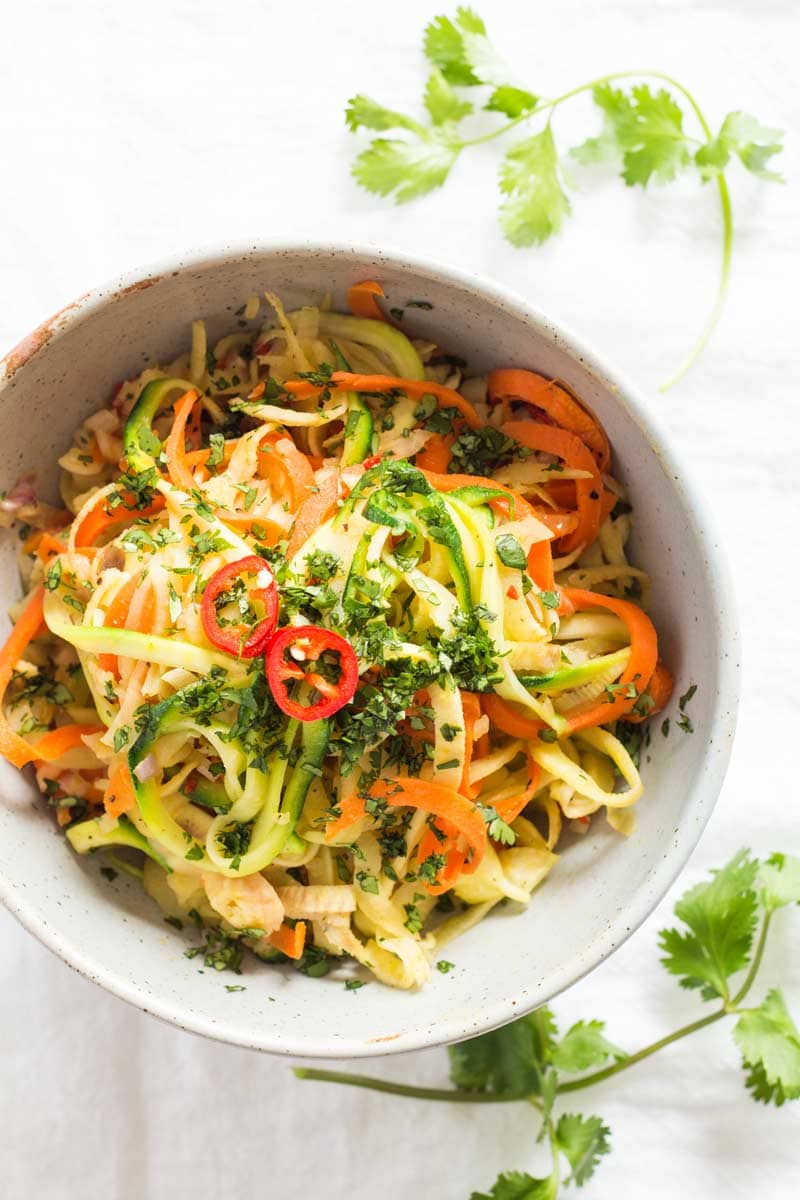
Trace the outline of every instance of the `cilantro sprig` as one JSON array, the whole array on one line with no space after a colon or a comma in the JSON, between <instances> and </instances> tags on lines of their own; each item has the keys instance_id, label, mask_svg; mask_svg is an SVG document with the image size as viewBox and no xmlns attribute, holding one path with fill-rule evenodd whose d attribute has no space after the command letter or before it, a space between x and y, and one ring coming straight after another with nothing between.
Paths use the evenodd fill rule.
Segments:
<instances>
[{"instance_id":1,"label":"cilantro sprig","mask_svg":"<svg viewBox=\"0 0 800 1200\"><path fill-rule=\"evenodd\" d=\"M503 1172L487 1192L473 1192L469 1200L555 1200L562 1186L586 1184L610 1148L610 1131L600 1116L556 1111L563 1096L603 1082L686 1037L722 1019L736 1018L732 1034L741 1056L745 1084L755 1101L777 1105L800 1098L800 1034L779 988L770 987L758 1004L748 999L758 977L774 915L780 908L800 904L800 858L777 854L762 862L743 849L707 880L687 890L674 907L680 925L661 931L662 964L686 989L695 990L711 1011L631 1054L607 1038L602 1020L580 1020L560 1035L553 1012L546 1005L504 1027L448 1048L452 1088L419 1087L366 1076L309 1068L294 1068L297 1078L339 1083L411 1098L462 1103L527 1102L538 1112L541 1140L547 1141L551 1152L550 1174L539 1178L520 1171Z\"/></svg>"},{"instance_id":2,"label":"cilantro sprig","mask_svg":"<svg viewBox=\"0 0 800 1200\"><path fill-rule=\"evenodd\" d=\"M705 326L692 351L665 386L670 387L689 369L708 341L720 317L728 284L733 238L733 216L726 172L734 160L749 172L766 181L781 181L771 162L782 149L782 132L741 111L728 112L715 134L695 98L679 81L659 71L618 71L578 85L548 99L515 84L512 71L495 52L482 19L473 9L459 6L454 17L437 16L426 27L422 48L431 67L422 98L427 119L419 120L360 93L349 101L345 115L348 129L379 134L356 156L352 170L356 181L367 190L405 204L443 186L464 150L500 137L539 118L540 126L509 147L499 169L500 224L506 238L517 247L537 246L558 233L573 210L569 194L575 165L585 168L611 163L628 187L667 184L692 171L702 183L713 182L718 192L722 232L721 262L717 296ZM560 106L589 92L602 120L599 132L563 152L559 149L552 121ZM474 123L477 111L500 116L506 120L484 133Z\"/></svg>"}]
</instances>

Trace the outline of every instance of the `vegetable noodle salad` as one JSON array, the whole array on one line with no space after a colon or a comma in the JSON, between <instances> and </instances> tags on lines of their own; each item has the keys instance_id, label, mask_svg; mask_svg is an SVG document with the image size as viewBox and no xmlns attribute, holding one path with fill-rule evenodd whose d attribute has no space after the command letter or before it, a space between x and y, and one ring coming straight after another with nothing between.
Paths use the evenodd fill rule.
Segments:
<instances>
[{"instance_id":1,"label":"vegetable noodle salad","mask_svg":"<svg viewBox=\"0 0 800 1200\"><path fill-rule=\"evenodd\" d=\"M150 368L117 386L107 406L87 418L61 460L63 511L38 502L31 479L20 482L2 501L7 522L24 522L21 562L27 593L0 658L0 751L17 767L34 764L38 785L78 854L108 847L114 866L137 876L174 925L187 915L207 928L213 966L239 964L243 947L319 976L344 955L392 986L423 985L442 946L506 900L523 905L555 864L563 829L582 833L600 810L619 833L630 834L642 785L637 768L644 720L668 701L672 685L647 614L649 579L625 558L632 517L601 424L562 384L528 370L500 368L473 379L436 344L412 340L383 317L380 285L366 281L349 291L351 316L332 311L329 302L287 313L276 295L249 298L228 334L211 346L203 320L193 322L190 351L162 370Z\"/></svg>"}]
</instances>

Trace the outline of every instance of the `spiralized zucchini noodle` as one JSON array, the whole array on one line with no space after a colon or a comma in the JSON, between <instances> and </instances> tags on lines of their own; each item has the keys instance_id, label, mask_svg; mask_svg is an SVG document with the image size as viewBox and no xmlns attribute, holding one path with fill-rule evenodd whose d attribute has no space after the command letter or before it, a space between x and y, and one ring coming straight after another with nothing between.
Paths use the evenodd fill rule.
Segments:
<instances>
[{"instance_id":1,"label":"spiralized zucchini noodle","mask_svg":"<svg viewBox=\"0 0 800 1200\"><path fill-rule=\"evenodd\" d=\"M602 425L566 385L528 370L501 368L479 377L432 342L411 339L383 316L380 285L367 280L349 291L350 315L331 310L330 299L287 313L276 295L250 296L228 333L212 342L203 319L192 322L190 348L174 362L119 383L105 406L85 419L60 462L63 510L39 502L30 478L3 499L4 523L21 526L21 569L26 592L0 659L0 751L18 768L32 763L39 788L77 854L100 851L137 877L173 924L189 914L223 944L321 976L332 961L348 957L388 985L410 989L424 984L442 947L505 901L522 907L558 861L558 850L600 814L623 836L633 832L646 719L668 702L672 684L648 616L649 580L625 557L633 511L611 469L611 451Z\"/></svg>"}]
</instances>

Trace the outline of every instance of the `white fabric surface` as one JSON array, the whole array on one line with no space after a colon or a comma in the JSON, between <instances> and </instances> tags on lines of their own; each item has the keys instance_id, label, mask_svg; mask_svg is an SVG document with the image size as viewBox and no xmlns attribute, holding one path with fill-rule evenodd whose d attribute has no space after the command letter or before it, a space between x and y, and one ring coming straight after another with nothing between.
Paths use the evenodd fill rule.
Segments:
<instances>
[{"instance_id":1,"label":"white fabric surface","mask_svg":"<svg viewBox=\"0 0 800 1200\"><path fill-rule=\"evenodd\" d=\"M646 196L610 181L587 187L562 238L537 253L512 250L495 227L497 149L487 145L464 159L441 194L400 210L365 195L349 181L348 161L358 143L345 132L341 110L352 91L366 90L401 108L417 103L423 77L420 29L445 3L409 0L398 6L358 0L220 4L205 0L138 0L138 4L29 0L5 6L0 55L0 124L5 159L0 207L0 345L8 347L46 315L103 278L194 245L268 236L371 239L475 269L512 286L586 337L644 387L671 427L689 470L704 486L733 556L746 652L741 724L731 770L714 817L678 888L682 888L742 845L800 850L792 767L797 744L797 468L800 440L796 395L798 237L796 186L766 187L732 171L738 233L731 299L712 346L685 382L664 398L655 387L681 357L705 316L715 282L719 232L713 194L691 182ZM526 1107L468 1108L426 1105L294 1081L287 1063L190 1037L142 1015L75 975L0 913L0 1136L3 1197L206 1200L222 1195L391 1197L434 1196L463 1200L506 1168L534 1168L539 1160ZM714 120L738 106L788 130L797 125L796 55L800 33L796 0L494 1L479 6L525 84L548 95L607 71L648 65L670 71L694 88ZM786 1199L797 1194L798 1110L767 1111L746 1097L729 1031L718 1026L574 1100L612 1125L614 1151L584 1195ZM656 934L670 913L668 900L631 942L555 1004L562 1023L584 1015L606 1017L611 1037L632 1050L697 1014L698 1002L680 991L657 965ZM764 970L764 981L781 981L800 1007L797 916L783 913ZM389 1077L433 1083L446 1079L446 1052L434 1050L375 1066ZM785 172L798 177L794 145ZM369 1004L369 989L353 995L353 1004Z\"/></svg>"}]
</instances>

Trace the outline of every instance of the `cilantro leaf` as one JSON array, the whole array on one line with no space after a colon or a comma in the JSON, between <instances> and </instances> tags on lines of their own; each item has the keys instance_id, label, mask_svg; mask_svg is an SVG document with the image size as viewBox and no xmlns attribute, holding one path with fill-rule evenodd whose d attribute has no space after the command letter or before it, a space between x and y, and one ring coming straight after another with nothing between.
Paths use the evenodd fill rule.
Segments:
<instances>
[{"instance_id":1,"label":"cilantro leaf","mask_svg":"<svg viewBox=\"0 0 800 1200\"><path fill-rule=\"evenodd\" d=\"M499 112L513 119L533 111L538 103L539 97L528 91L509 85L502 85L495 89L484 107L485 111Z\"/></svg>"},{"instance_id":2,"label":"cilantro leaf","mask_svg":"<svg viewBox=\"0 0 800 1200\"><path fill-rule=\"evenodd\" d=\"M429 76L424 93L424 103L434 125L438 126L450 121L458 121L473 111L473 105L467 101L461 101L443 75L440 70L434 69Z\"/></svg>"},{"instance_id":3,"label":"cilantro leaf","mask_svg":"<svg viewBox=\"0 0 800 1200\"><path fill-rule=\"evenodd\" d=\"M774 1102L778 1107L787 1099L800 1099L800 1034L786 1007L782 994L778 989L771 989L758 1008L743 1013L734 1028L734 1036L743 1058L743 1066L750 1071L746 1081L755 1099L765 1103Z\"/></svg>"},{"instance_id":4,"label":"cilantro leaf","mask_svg":"<svg viewBox=\"0 0 800 1200\"><path fill-rule=\"evenodd\" d=\"M448 1048L451 1079L455 1086L464 1090L485 1091L523 1097L538 1092L540 1073L551 1052L556 1034L554 1019L549 1009L543 1007L511 1024Z\"/></svg>"},{"instance_id":5,"label":"cilantro leaf","mask_svg":"<svg viewBox=\"0 0 800 1200\"><path fill-rule=\"evenodd\" d=\"M771 911L792 903L800 903L800 859L780 853L775 853L765 862L760 865L757 875L757 885L760 902L765 909Z\"/></svg>"},{"instance_id":6,"label":"cilantro leaf","mask_svg":"<svg viewBox=\"0 0 800 1200\"><path fill-rule=\"evenodd\" d=\"M688 928L688 932L673 928L661 931L660 944L666 955L661 961L669 971L679 977L683 988L700 988L703 999L728 998L728 978L748 963L756 920L757 899L754 887L758 864L745 849L735 855L727 865L712 874L710 881L692 887L675 905L675 913Z\"/></svg>"},{"instance_id":7,"label":"cilantro leaf","mask_svg":"<svg viewBox=\"0 0 800 1200\"><path fill-rule=\"evenodd\" d=\"M696 152L695 162L704 178L710 178L724 170L733 153L747 170L761 178L772 181L782 181L782 176L766 168L769 160L783 149L782 143L783 135L781 130L765 126L754 117L741 111L727 113L718 134Z\"/></svg>"},{"instance_id":8,"label":"cilantro leaf","mask_svg":"<svg viewBox=\"0 0 800 1200\"><path fill-rule=\"evenodd\" d=\"M635 84L628 93L609 84L600 84L593 89L593 100L603 115L603 126L599 136L587 140L571 152L579 162L589 164L622 157L622 177L629 186L647 184L651 178L660 183L669 182L691 162L688 141L683 129L683 112L670 93L663 89L653 93L647 84Z\"/></svg>"},{"instance_id":9,"label":"cilantro leaf","mask_svg":"<svg viewBox=\"0 0 800 1200\"><path fill-rule=\"evenodd\" d=\"M621 1060L626 1058L627 1054L606 1039L603 1032L605 1027L604 1022L593 1020L588 1022L580 1021L573 1025L553 1049L551 1061L558 1070L570 1073L580 1072L593 1067L600 1067L610 1059Z\"/></svg>"},{"instance_id":10,"label":"cilantro leaf","mask_svg":"<svg viewBox=\"0 0 800 1200\"><path fill-rule=\"evenodd\" d=\"M525 570L527 564L527 557L518 539L512 534L500 534L495 540L497 556L506 567Z\"/></svg>"},{"instance_id":11,"label":"cilantro leaf","mask_svg":"<svg viewBox=\"0 0 800 1200\"><path fill-rule=\"evenodd\" d=\"M458 86L474 86L483 82L473 71L464 35L486 36L485 24L474 11L465 7L458 7L455 22L444 16L435 17L426 28L424 34L424 51L430 62L437 66L448 83Z\"/></svg>"},{"instance_id":12,"label":"cilantro leaf","mask_svg":"<svg viewBox=\"0 0 800 1200\"><path fill-rule=\"evenodd\" d=\"M352 133L361 128L379 131L402 128L420 133L423 129L420 123L406 115L384 107L372 98L362 94L356 94L348 103L345 113L345 120L348 128Z\"/></svg>"},{"instance_id":13,"label":"cilantro leaf","mask_svg":"<svg viewBox=\"0 0 800 1200\"><path fill-rule=\"evenodd\" d=\"M630 187L636 184L644 186L653 178L660 183L670 182L689 163L689 153L683 129L683 112L665 89L652 93L646 84L634 86L632 90L633 100L631 107L632 125L623 124L625 148L623 178Z\"/></svg>"},{"instance_id":14,"label":"cilantro leaf","mask_svg":"<svg viewBox=\"0 0 800 1200\"><path fill-rule=\"evenodd\" d=\"M460 148L458 144L434 133L413 143L394 139L375 139L354 161L352 173L357 182L371 192L384 196L394 193L396 203L405 203L428 193L444 183L459 154Z\"/></svg>"},{"instance_id":15,"label":"cilantro leaf","mask_svg":"<svg viewBox=\"0 0 800 1200\"><path fill-rule=\"evenodd\" d=\"M554 1175L544 1179L532 1177L528 1174L514 1171L501 1174L496 1180L489 1193L472 1192L470 1200L554 1200L558 1192L558 1180Z\"/></svg>"},{"instance_id":16,"label":"cilantro leaf","mask_svg":"<svg viewBox=\"0 0 800 1200\"><path fill-rule=\"evenodd\" d=\"M632 120L630 101L622 90L614 88L607 84L599 84L592 91L593 102L600 109L603 118L601 132L596 136L588 139L570 150L570 155L583 165L589 165L621 159L623 151L619 130Z\"/></svg>"},{"instance_id":17,"label":"cilantro leaf","mask_svg":"<svg viewBox=\"0 0 800 1200\"><path fill-rule=\"evenodd\" d=\"M507 846L513 846L516 842L516 834L509 824L503 820L493 806L479 803L478 808L486 823L488 836L494 841Z\"/></svg>"},{"instance_id":18,"label":"cilantro leaf","mask_svg":"<svg viewBox=\"0 0 800 1200\"><path fill-rule=\"evenodd\" d=\"M500 171L500 187L507 199L501 204L500 213L501 226L508 240L515 246L527 246L542 243L559 230L564 218L570 211L570 203L561 185L555 144L549 124L544 130L519 143L507 152Z\"/></svg>"},{"instance_id":19,"label":"cilantro leaf","mask_svg":"<svg viewBox=\"0 0 800 1200\"><path fill-rule=\"evenodd\" d=\"M610 1131L599 1116L584 1117L576 1114L563 1114L557 1124L555 1134L557 1145L569 1162L572 1169L571 1181L580 1186L586 1183L593 1174L601 1157L609 1153L610 1149L609 1137Z\"/></svg>"}]
</instances>

